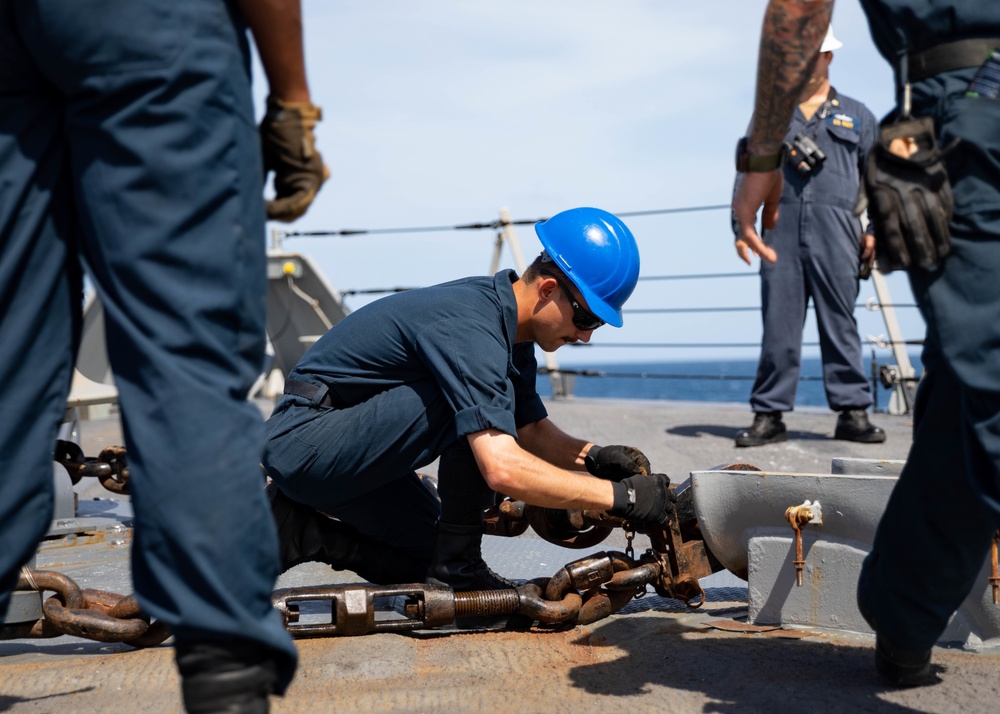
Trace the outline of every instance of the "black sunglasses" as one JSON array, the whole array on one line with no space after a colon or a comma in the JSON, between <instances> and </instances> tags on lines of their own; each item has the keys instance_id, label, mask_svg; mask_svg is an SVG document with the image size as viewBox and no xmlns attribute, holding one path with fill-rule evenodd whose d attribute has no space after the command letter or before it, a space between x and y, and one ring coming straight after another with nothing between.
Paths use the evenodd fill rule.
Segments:
<instances>
[{"instance_id":1,"label":"black sunglasses","mask_svg":"<svg viewBox=\"0 0 1000 714\"><path fill-rule=\"evenodd\" d=\"M597 317L581 306L567 286L556 275L542 270L541 274L554 278L570 303L574 312L572 320L573 324L579 329L585 331L594 330L606 324L605 321Z\"/></svg>"}]
</instances>

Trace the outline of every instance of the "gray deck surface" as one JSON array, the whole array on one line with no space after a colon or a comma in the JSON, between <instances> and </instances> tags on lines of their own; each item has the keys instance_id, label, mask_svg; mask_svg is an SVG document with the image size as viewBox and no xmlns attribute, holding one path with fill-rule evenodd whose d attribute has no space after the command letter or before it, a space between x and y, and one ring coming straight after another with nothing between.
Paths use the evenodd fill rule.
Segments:
<instances>
[{"instance_id":1,"label":"gray deck surface","mask_svg":"<svg viewBox=\"0 0 1000 714\"><path fill-rule=\"evenodd\" d=\"M672 600L648 595L603 621L561 632L377 634L363 637L298 640L301 665L287 697L273 701L274 712L459 712L496 710L530 712L770 712L791 709L824 712L995 712L1000 700L1000 655L937 649L934 654L943 678L936 686L915 690L892 690L879 683L872 670L871 637L819 632L729 633L711 627L713 622L737 619L746 612L746 584L725 572L704 581L709 601L695 612ZM642 447L655 467L680 483L692 471L735 462L749 462L764 470L828 473L832 457L905 459L910 443L910 418L874 414L873 418L890 436L884 445L859 445L832 440L835 415L827 410L807 409L788 414L789 442L752 449L736 449L731 437L750 422L745 405L572 399L549 404L551 418L565 431L603 444L624 443ZM53 639L0 642L0 712L180 712L179 690L169 643L145 651L63 637ZM83 586L128 592L128 536L98 546L42 549L38 565L66 572ZM513 578L549 575L582 553L559 548L527 534L517 539L487 538L485 556L495 569ZM353 577L316 564L307 564L285 574L280 586L354 581ZM83 423L82 442L88 456L120 440L117 419ZM86 509L128 508L126 504L86 500L115 498L95 483L77 486ZM613 536L595 549L623 549L623 539Z\"/></svg>"}]
</instances>

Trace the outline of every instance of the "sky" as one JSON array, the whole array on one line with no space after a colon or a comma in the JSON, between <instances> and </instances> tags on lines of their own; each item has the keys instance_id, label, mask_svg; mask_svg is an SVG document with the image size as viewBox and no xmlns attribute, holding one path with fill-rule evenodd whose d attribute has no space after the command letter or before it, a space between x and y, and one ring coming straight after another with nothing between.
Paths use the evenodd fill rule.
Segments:
<instances>
[{"instance_id":1,"label":"sky","mask_svg":"<svg viewBox=\"0 0 1000 714\"><path fill-rule=\"evenodd\" d=\"M293 225L271 223L268 230L299 231L445 226L494 221L505 206L515 220L543 218L576 206L593 206L616 213L728 204L731 198L734 148L752 112L763 1L594 0L303 0L307 70L313 99L324 111L316 143L333 173L308 213ZM676 314L633 313L629 310L696 307L752 307L760 304L757 260L748 267L735 254L727 210L625 218L641 249L640 284L625 308L625 327L598 329L589 348L563 347L555 355L563 366L702 359L756 358L759 348L636 347L615 345L759 343L761 324L759 311ZM284 237L284 249L309 254L338 291L426 285L489 271L495 231L449 231L344 237ZM839 1L832 26L845 47L835 53L830 79L839 92L862 100L880 118L893 102L891 70L875 50L857 0ZM898 310L904 339L921 339L924 327L916 309ZM913 304L912 296L903 273L887 276L894 304ZM885 334L881 312L857 312L861 335ZM531 225L515 229L528 263L541 249ZM728 279L655 280L648 277L738 272L746 276ZM257 64L254 88L259 112L264 106L266 82ZM346 304L355 310L375 297L348 296ZM859 302L875 296L871 281L863 282ZM817 340L811 310L804 341ZM514 267L512 254L505 249L500 267Z\"/></svg>"}]
</instances>

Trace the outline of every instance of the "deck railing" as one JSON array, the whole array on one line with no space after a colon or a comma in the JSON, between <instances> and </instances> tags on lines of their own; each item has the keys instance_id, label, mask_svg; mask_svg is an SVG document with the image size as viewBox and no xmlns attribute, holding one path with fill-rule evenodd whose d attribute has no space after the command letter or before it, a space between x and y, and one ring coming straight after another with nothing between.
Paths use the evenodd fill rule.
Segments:
<instances>
[{"instance_id":1,"label":"deck railing","mask_svg":"<svg viewBox=\"0 0 1000 714\"><path fill-rule=\"evenodd\" d=\"M644 260L644 273L633 297L625 308L626 326L621 330L597 332L589 345L569 346L590 358L602 351L616 354L649 350L673 360L693 354L730 354L760 352L760 317L749 318L746 313L760 314L759 284L757 271L712 272L711 266L689 273L657 272L657 266ZM875 269L870 281L861 282L861 294L855 306L861 340L870 352L872 388L878 407L880 389L889 391L886 409L891 413L906 413L912 409L915 386L919 378L910 362L908 349L922 344L923 323L909 293L897 302L891 298L887 279ZM509 249L513 266L520 271L525 268L516 227L532 225L546 218L513 219L507 209L501 209L496 220L438 226L302 231L273 230L272 250L288 250L289 239L322 238L475 231L492 233L490 273L500 268L504 245ZM539 372L548 377L554 397L571 397L575 378L596 379L637 376L624 366L622 370L561 369L552 355L545 355L546 363ZM707 205L616 213L627 219L639 235L641 218L729 210L729 205ZM346 306L367 301L375 296L420 287L409 282L405 285L374 287L351 287L337 291ZM711 380L715 379L750 380L754 375L662 374L643 373L641 378L662 379ZM650 335L706 334L706 318L718 324L713 340L657 339ZM820 346L815 325L808 319L802 348L806 353ZM727 337L734 334L747 335L748 318L757 326L755 342ZM896 311L906 311L912 334L904 336ZM818 375L803 375L801 381L821 380ZM903 292L908 292L908 285L900 283Z\"/></svg>"}]
</instances>

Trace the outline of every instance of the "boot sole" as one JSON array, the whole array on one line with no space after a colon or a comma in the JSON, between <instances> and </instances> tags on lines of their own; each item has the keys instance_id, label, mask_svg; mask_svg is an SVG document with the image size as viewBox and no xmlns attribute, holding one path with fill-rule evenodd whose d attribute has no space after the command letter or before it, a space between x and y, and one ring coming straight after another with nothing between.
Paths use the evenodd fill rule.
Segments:
<instances>
[{"instance_id":1,"label":"boot sole","mask_svg":"<svg viewBox=\"0 0 1000 714\"><path fill-rule=\"evenodd\" d=\"M737 447L753 447L782 442L789 440L787 432L783 432L767 439L737 437L735 443Z\"/></svg>"},{"instance_id":2,"label":"boot sole","mask_svg":"<svg viewBox=\"0 0 1000 714\"><path fill-rule=\"evenodd\" d=\"M886 441L886 435L884 432L870 436L860 435L852 435L840 432L835 432L834 439L839 440L848 441L856 443L868 443L872 444L877 443L882 443Z\"/></svg>"}]
</instances>

